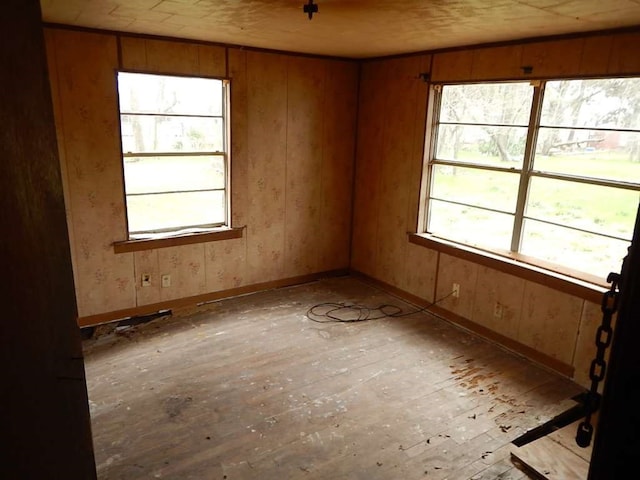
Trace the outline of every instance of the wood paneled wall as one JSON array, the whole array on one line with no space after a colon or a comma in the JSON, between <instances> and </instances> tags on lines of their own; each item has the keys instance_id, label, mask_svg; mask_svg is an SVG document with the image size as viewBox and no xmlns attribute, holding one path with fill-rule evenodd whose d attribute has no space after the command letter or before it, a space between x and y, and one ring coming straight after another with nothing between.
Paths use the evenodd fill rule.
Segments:
<instances>
[{"instance_id":1,"label":"wood paneled wall","mask_svg":"<svg viewBox=\"0 0 640 480\"><path fill-rule=\"evenodd\" d=\"M246 286L349 267L351 203L357 100L358 65L354 62L269 53L202 44L47 28L46 36L69 224L79 316L86 317ZM126 227L115 72L120 68L139 71L231 77L232 193L232 226L246 228L242 238L119 254L113 252L113 242L126 240ZM159 279L164 272L172 275L172 287L161 289ZM140 273L151 273L152 287L140 287Z\"/></svg>"},{"instance_id":2,"label":"wood paneled wall","mask_svg":"<svg viewBox=\"0 0 640 480\"><path fill-rule=\"evenodd\" d=\"M640 73L640 63L633 47L640 39L640 33L601 34L557 40L516 43L361 62L331 60L193 43L47 28L46 35L79 314L83 318L300 276L348 267L430 302L447 293L453 279L462 286L461 298L443 302L444 309L576 369L575 378L585 383L600 308L594 303L553 288L409 242L406 234L416 230L423 158L428 87L420 74L429 73L434 81L470 81ZM119 68L141 71L230 77L232 82L232 224L246 229L242 238L115 255L112 244L126 238L115 72ZM172 287L162 289L157 280L164 272L172 274ZM138 276L143 272L152 274L153 287L141 287ZM503 305L503 317L496 321L492 312L496 300ZM532 67L532 73L524 74L522 66ZM355 143L357 152L354 173L353 156Z\"/></svg>"},{"instance_id":3,"label":"wood paneled wall","mask_svg":"<svg viewBox=\"0 0 640 480\"><path fill-rule=\"evenodd\" d=\"M351 264L353 269L429 302L447 295L453 282L460 283L461 293L459 299L449 298L439 304L443 309L565 365L567 371L574 369L574 379L588 387L588 366L594 354L595 330L600 322L600 308L598 304L533 281L508 274L468 260L410 243L406 232L416 231L418 198L421 180L428 87L417 75L429 71L430 55L363 62L360 88L352 255ZM640 42L640 33L624 33L490 47L464 49L433 54L431 73L432 81L465 81L555 76L560 77L640 73L640 61L635 46ZM503 306L503 318L495 319L493 311L496 301ZM533 66L532 75L523 74L521 66Z\"/></svg>"},{"instance_id":4,"label":"wood paneled wall","mask_svg":"<svg viewBox=\"0 0 640 480\"><path fill-rule=\"evenodd\" d=\"M415 269L413 265L429 265L435 259L430 252L407 242L407 233L415 229L418 207L427 95L427 84L420 78L419 73L429 73L431 56L421 55L384 61L367 62L362 65L359 101L356 177L354 196L354 231L352 251L352 268L419 296L433 294L434 272L428 268Z\"/></svg>"},{"instance_id":5,"label":"wood paneled wall","mask_svg":"<svg viewBox=\"0 0 640 480\"><path fill-rule=\"evenodd\" d=\"M434 54L432 80L436 82L536 78L573 77L638 74L640 70L640 58L637 54L637 46L640 42L640 32L588 35L581 37L520 43L491 47L482 47L456 50ZM531 73L525 73L522 67L531 67Z\"/></svg>"}]
</instances>

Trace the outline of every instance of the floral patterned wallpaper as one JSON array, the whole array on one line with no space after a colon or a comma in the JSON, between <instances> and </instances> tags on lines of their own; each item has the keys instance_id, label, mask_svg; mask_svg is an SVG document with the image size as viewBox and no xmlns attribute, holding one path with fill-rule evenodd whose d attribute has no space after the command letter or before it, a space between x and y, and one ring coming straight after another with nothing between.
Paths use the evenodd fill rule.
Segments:
<instances>
[{"instance_id":1,"label":"floral patterned wallpaper","mask_svg":"<svg viewBox=\"0 0 640 480\"><path fill-rule=\"evenodd\" d=\"M83 317L107 313L323 271L348 268L351 219L351 197L357 97L357 65L353 62L300 57L185 42L141 38L46 28L46 38L65 191L79 315ZM233 227L244 227L243 238L127 253L114 254L113 243L127 239L121 159L115 71L119 68L139 71L231 77L232 192L231 205ZM159 278L164 274L171 274L171 286L162 289ZM141 287L141 273L151 274L151 286Z\"/></svg>"},{"instance_id":2,"label":"floral patterned wallpaper","mask_svg":"<svg viewBox=\"0 0 640 480\"><path fill-rule=\"evenodd\" d=\"M453 283L460 284L460 298L448 297L439 304L445 310L499 334L574 369L574 379L588 387L588 367L594 352L595 329L600 322L597 305L589 301L535 282L504 273L470 261L410 243L407 233L416 231L422 168L428 86L417 74L429 72L431 59L427 54L407 57L363 62L361 75L354 199L353 240L351 268L428 301L442 298L449 294ZM468 79L471 74L472 51L461 50L445 54L450 63L434 62L433 69L439 68L438 75L451 79L457 75ZM495 316L495 305L500 305L501 315Z\"/></svg>"},{"instance_id":3,"label":"floral patterned wallpaper","mask_svg":"<svg viewBox=\"0 0 640 480\"><path fill-rule=\"evenodd\" d=\"M117 36L49 28L45 29L79 312L81 318L311 273L350 267L431 302L449 292L451 282L457 278L465 295L442 303L444 308L576 368L576 380L585 382L584 368L592 355L591 343L598 321L598 306L586 300L470 262L408 243L407 232L415 231L421 176L427 89L417 73L430 71L431 58L428 54L362 63L360 87L356 63L197 44L121 36L119 53ZM243 238L115 255L112 244L126 238L126 229L115 80L118 67L134 70L231 77L232 107L232 225L245 228ZM461 50L458 63L438 67L463 69L470 57ZM172 274L172 287L162 289L158 278L165 273ZM139 285L142 272L152 274L151 288ZM626 67L625 58L618 53L608 64ZM502 304L502 318L492 315L495 302Z\"/></svg>"}]
</instances>

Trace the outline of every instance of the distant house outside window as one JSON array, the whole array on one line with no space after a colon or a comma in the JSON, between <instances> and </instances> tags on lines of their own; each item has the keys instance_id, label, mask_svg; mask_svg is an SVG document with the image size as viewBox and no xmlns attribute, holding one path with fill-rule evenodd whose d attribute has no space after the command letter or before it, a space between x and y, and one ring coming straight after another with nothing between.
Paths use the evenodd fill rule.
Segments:
<instances>
[{"instance_id":1,"label":"distant house outside window","mask_svg":"<svg viewBox=\"0 0 640 480\"><path fill-rule=\"evenodd\" d=\"M640 78L593 79L434 85L434 116L427 170L426 232L445 239L513 257L563 272L576 272L579 278L604 280L611 271L618 271L629 246L640 195Z\"/></svg>"},{"instance_id":2,"label":"distant house outside window","mask_svg":"<svg viewBox=\"0 0 640 480\"><path fill-rule=\"evenodd\" d=\"M124 179L129 238L134 239L205 231L229 225L228 86L226 80L123 72L117 72Z\"/></svg>"}]
</instances>

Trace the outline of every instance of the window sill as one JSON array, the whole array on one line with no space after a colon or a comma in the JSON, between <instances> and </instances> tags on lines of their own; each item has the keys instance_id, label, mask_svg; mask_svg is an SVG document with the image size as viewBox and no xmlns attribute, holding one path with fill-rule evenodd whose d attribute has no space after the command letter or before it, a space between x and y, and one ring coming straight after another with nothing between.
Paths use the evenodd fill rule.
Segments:
<instances>
[{"instance_id":1,"label":"window sill","mask_svg":"<svg viewBox=\"0 0 640 480\"><path fill-rule=\"evenodd\" d=\"M125 253L184 245L232 239L242 238L244 227L237 228L222 228L202 233L195 233L187 234L171 237L131 240L121 241L113 243L114 253Z\"/></svg>"},{"instance_id":2,"label":"window sill","mask_svg":"<svg viewBox=\"0 0 640 480\"><path fill-rule=\"evenodd\" d=\"M532 263L533 259L520 255L505 256L449 241L427 234L409 233L409 241L414 244L429 248L452 256L466 260L530 281L535 282L577 297L599 304L602 299L602 295L608 288L605 280L598 281L596 277L586 280L572 276L571 273L560 273Z\"/></svg>"}]
</instances>

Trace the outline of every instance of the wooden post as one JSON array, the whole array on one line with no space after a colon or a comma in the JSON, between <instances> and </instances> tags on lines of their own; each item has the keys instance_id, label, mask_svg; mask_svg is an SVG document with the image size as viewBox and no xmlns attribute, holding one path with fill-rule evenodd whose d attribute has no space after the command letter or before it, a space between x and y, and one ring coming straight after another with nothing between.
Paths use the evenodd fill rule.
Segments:
<instances>
[{"instance_id":1,"label":"wooden post","mask_svg":"<svg viewBox=\"0 0 640 480\"><path fill-rule=\"evenodd\" d=\"M0 457L0 479L96 479L84 368L79 329L76 322L77 312L51 97L48 78L39 0L4 0L0 17L0 213L0 280L2 317L0 321L0 358L1 372L0 429L3 439Z\"/></svg>"},{"instance_id":2,"label":"wooden post","mask_svg":"<svg viewBox=\"0 0 640 480\"><path fill-rule=\"evenodd\" d=\"M623 267L620 288L619 307L605 382L601 409L598 414L588 480L606 480L628 478L627 472L636 470L640 448L640 349L638 345L640 341L640 206L639 208L632 243Z\"/></svg>"}]
</instances>

